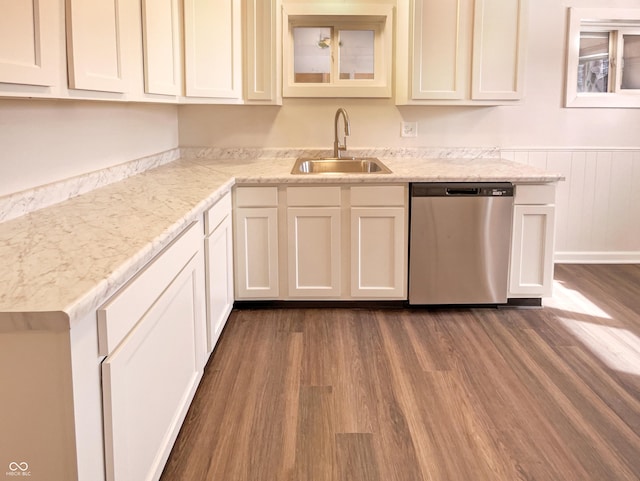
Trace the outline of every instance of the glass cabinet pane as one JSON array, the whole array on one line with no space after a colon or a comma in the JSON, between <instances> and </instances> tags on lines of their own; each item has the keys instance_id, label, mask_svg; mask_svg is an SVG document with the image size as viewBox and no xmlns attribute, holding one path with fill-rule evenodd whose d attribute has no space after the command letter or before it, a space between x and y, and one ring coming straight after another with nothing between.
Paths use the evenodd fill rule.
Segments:
<instances>
[{"instance_id":1,"label":"glass cabinet pane","mask_svg":"<svg viewBox=\"0 0 640 481\"><path fill-rule=\"evenodd\" d=\"M374 44L375 32L372 30L340 30L339 35L339 73L340 79L374 79Z\"/></svg>"},{"instance_id":2,"label":"glass cabinet pane","mask_svg":"<svg viewBox=\"0 0 640 481\"><path fill-rule=\"evenodd\" d=\"M293 27L294 53L294 83L329 83L331 70L331 53L332 29L323 27Z\"/></svg>"},{"instance_id":3,"label":"glass cabinet pane","mask_svg":"<svg viewBox=\"0 0 640 481\"><path fill-rule=\"evenodd\" d=\"M609 92L609 51L610 49L609 32L581 32L580 37L580 44L577 83L577 92Z\"/></svg>"},{"instance_id":4,"label":"glass cabinet pane","mask_svg":"<svg viewBox=\"0 0 640 481\"><path fill-rule=\"evenodd\" d=\"M623 47L622 74L621 89L640 89L640 35L623 35Z\"/></svg>"}]
</instances>

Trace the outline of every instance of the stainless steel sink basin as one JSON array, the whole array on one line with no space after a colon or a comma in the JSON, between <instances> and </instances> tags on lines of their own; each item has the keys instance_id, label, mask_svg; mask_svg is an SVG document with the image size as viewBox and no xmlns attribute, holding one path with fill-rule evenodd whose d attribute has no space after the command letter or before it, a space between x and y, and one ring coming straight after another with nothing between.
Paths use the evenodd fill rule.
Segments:
<instances>
[{"instance_id":1,"label":"stainless steel sink basin","mask_svg":"<svg viewBox=\"0 0 640 481\"><path fill-rule=\"evenodd\" d=\"M386 174L391 172L381 161L376 158L323 158L317 159L299 158L294 165L291 173L296 174Z\"/></svg>"}]
</instances>

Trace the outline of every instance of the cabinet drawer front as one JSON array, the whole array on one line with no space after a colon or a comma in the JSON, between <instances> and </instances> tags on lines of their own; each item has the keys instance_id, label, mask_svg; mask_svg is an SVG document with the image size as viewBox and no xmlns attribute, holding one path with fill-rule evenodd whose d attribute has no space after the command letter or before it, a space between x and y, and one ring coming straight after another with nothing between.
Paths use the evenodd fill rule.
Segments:
<instances>
[{"instance_id":1,"label":"cabinet drawer front","mask_svg":"<svg viewBox=\"0 0 640 481\"><path fill-rule=\"evenodd\" d=\"M341 190L340 186L324 187L306 187L291 187L287 188L287 205L292 206L340 206Z\"/></svg>"},{"instance_id":2,"label":"cabinet drawer front","mask_svg":"<svg viewBox=\"0 0 640 481\"><path fill-rule=\"evenodd\" d=\"M205 231L206 235L211 234L215 229L231 212L231 197L230 193L227 193L210 208L205 214Z\"/></svg>"},{"instance_id":3,"label":"cabinet drawer front","mask_svg":"<svg viewBox=\"0 0 640 481\"><path fill-rule=\"evenodd\" d=\"M278 205L278 191L277 187L238 187L236 190L236 206L241 207L274 207Z\"/></svg>"},{"instance_id":4,"label":"cabinet drawer front","mask_svg":"<svg viewBox=\"0 0 640 481\"><path fill-rule=\"evenodd\" d=\"M534 205L555 204L555 196L556 188L555 184L533 184L529 185L525 184L520 184L515 186L515 191L514 204L519 205Z\"/></svg>"},{"instance_id":5,"label":"cabinet drawer front","mask_svg":"<svg viewBox=\"0 0 640 481\"><path fill-rule=\"evenodd\" d=\"M161 294L175 277L200 248L202 243L202 228L200 222L194 222L176 239L141 271L126 284L106 303L98 309L99 349L100 355L107 355L112 352L143 316L146 311L153 305Z\"/></svg>"},{"instance_id":6,"label":"cabinet drawer front","mask_svg":"<svg viewBox=\"0 0 640 481\"><path fill-rule=\"evenodd\" d=\"M363 186L351 188L351 206L405 206L406 186Z\"/></svg>"}]
</instances>

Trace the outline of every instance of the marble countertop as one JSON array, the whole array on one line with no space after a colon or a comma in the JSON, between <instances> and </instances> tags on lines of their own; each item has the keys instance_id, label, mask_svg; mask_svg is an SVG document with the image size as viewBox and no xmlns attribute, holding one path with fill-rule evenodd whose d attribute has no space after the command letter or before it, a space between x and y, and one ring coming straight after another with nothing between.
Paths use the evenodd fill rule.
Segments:
<instances>
[{"instance_id":1,"label":"marble countertop","mask_svg":"<svg viewBox=\"0 0 640 481\"><path fill-rule=\"evenodd\" d=\"M293 158L238 158L221 160L207 157L206 153L197 155L190 155L145 172L0 224L0 258L4 259L4 267L0 272L0 332L28 329L64 330L71 327L103 303L159 252L183 229L226 193L236 183L335 183L441 181L511 181L517 183L537 183L561 180L561 176L528 166L496 158L471 159L455 158L426 159L379 156L391 170L393 174L303 175L290 175Z\"/></svg>"}]
</instances>

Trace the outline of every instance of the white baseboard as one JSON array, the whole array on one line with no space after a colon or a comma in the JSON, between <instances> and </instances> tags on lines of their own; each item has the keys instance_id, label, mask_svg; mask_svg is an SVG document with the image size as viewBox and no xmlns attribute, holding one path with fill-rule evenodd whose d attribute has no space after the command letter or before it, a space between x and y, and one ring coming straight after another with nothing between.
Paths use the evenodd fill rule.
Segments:
<instances>
[{"instance_id":1,"label":"white baseboard","mask_svg":"<svg viewBox=\"0 0 640 481\"><path fill-rule=\"evenodd\" d=\"M554 259L556 263L579 264L631 264L640 263L640 251L604 251L600 252L555 252Z\"/></svg>"}]
</instances>

